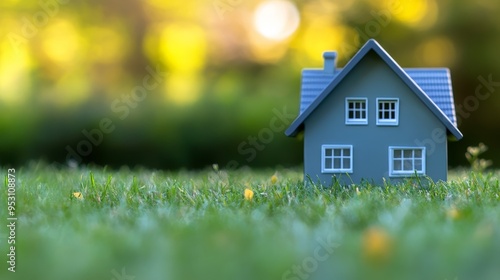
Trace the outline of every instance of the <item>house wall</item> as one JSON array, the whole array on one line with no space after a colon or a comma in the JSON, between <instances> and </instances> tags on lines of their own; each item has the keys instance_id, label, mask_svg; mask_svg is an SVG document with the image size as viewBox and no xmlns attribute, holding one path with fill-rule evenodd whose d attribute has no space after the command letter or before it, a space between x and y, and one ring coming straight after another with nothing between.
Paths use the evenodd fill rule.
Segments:
<instances>
[{"instance_id":1,"label":"house wall","mask_svg":"<svg viewBox=\"0 0 500 280\"><path fill-rule=\"evenodd\" d=\"M401 181L400 177L389 177L389 146L426 146L426 174L435 181L442 180L447 180L447 149L446 128L438 119L404 82L389 68L375 52L370 51L304 122L304 172L306 181L320 182L324 185L331 185L333 174L344 184L358 183L363 179L379 184L383 183L384 177L390 181ZM353 145L353 172L348 177L344 174L321 173L321 148L322 144L344 144ZM399 126L376 126L376 99L381 97L394 97L399 98ZM345 97L368 97L368 125L345 125L345 101Z\"/></svg>"}]
</instances>

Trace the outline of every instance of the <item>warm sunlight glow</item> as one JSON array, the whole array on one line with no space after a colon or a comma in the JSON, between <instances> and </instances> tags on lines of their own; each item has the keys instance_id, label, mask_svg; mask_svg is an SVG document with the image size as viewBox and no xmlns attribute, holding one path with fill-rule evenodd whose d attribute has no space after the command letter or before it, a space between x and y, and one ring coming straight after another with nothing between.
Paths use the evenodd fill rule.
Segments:
<instances>
[{"instance_id":1,"label":"warm sunlight glow","mask_svg":"<svg viewBox=\"0 0 500 280\"><path fill-rule=\"evenodd\" d=\"M59 78L53 90L46 92L45 95L46 100L54 104L57 104L64 107L69 106L76 106L81 103L88 99L91 93L91 87L85 74L85 69L73 68L75 69L67 70L63 76Z\"/></svg>"},{"instance_id":2,"label":"warm sunlight glow","mask_svg":"<svg viewBox=\"0 0 500 280\"><path fill-rule=\"evenodd\" d=\"M294 4L288 1L282 0L272 0L264 2L258 6L254 13L253 24L254 22L254 27L259 34L268 39L273 40L280 41L290 36L298 28L300 20L299 12Z\"/></svg>"},{"instance_id":3,"label":"warm sunlight glow","mask_svg":"<svg viewBox=\"0 0 500 280\"><path fill-rule=\"evenodd\" d=\"M19 47L15 49L10 45L9 41L5 40L0 45L0 102L10 104L23 102L26 98L26 94L29 89L31 81L29 75L31 64L31 60L28 49L25 47Z\"/></svg>"},{"instance_id":4,"label":"warm sunlight glow","mask_svg":"<svg viewBox=\"0 0 500 280\"><path fill-rule=\"evenodd\" d=\"M456 55L456 51L452 41L445 37L437 37L430 39L419 45L417 47L415 51L416 60L419 60L423 62L425 66L445 66L449 67L453 64Z\"/></svg>"},{"instance_id":5,"label":"warm sunlight glow","mask_svg":"<svg viewBox=\"0 0 500 280\"><path fill-rule=\"evenodd\" d=\"M87 37L89 41L89 58L99 63L118 63L124 58L128 51L128 46L129 44L124 37L123 33L117 31L118 28L96 27L87 29Z\"/></svg>"},{"instance_id":6,"label":"warm sunlight glow","mask_svg":"<svg viewBox=\"0 0 500 280\"><path fill-rule=\"evenodd\" d=\"M40 36L42 39L42 49L49 59L56 63L63 64L76 63L75 58L77 56L81 43L78 32L74 25L70 21L59 19L61 20L56 20L46 28Z\"/></svg>"},{"instance_id":7,"label":"warm sunlight glow","mask_svg":"<svg viewBox=\"0 0 500 280\"><path fill-rule=\"evenodd\" d=\"M181 74L173 73L168 75L166 83L166 96L167 100L177 105L188 105L193 103L199 99L200 95L200 89L202 81L200 79L197 75Z\"/></svg>"},{"instance_id":8,"label":"warm sunlight glow","mask_svg":"<svg viewBox=\"0 0 500 280\"><path fill-rule=\"evenodd\" d=\"M159 55L160 59L167 67L168 77L165 86L165 92L167 100L179 105L185 105L193 103L199 99L202 80L200 78L199 73L205 66L206 60L207 44L205 31L196 25L185 23L175 23L164 27L160 34L159 48Z\"/></svg>"},{"instance_id":9,"label":"warm sunlight glow","mask_svg":"<svg viewBox=\"0 0 500 280\"><path fill-rule=\"evenodd\" d=\"M359 40L356 30L344 25L339 24L333 25L326 18L314 20L306 27L302 35L302 39L300 42L300 49L302 49L312 61L316 61L319 63L323 61L322 53L326 50L334 50L338 51L339 59L344 59L349 56L358 49Z\"/></svg>"},{"instance_id":10,"label":"warm sunlight glow","mask_svg":"<svg viewBox=\"0 0 500 280\"><path fill-rule=\"evenodd\" d=\"M199 71L205 66L206 54L206 39L205 32L199 27L193 24L184 23L186 24L177 23L175 24L171 24L164 28L161 35L160 43L160 57L167 66L169 71L187 73L191 73Z\"/></svg>"},{"instance_id":11,"label":"warm sunlight glow","mask_svg":"<svg viewBox=\"0 0 500 280\"><path fill-rule=\"evenodd\" d=\"M272 41L265 38L260 34L256 32L249 32L249 41L250 51L254 60L263 63L275 63L281 59L285 55L289 45L287 41Z\"/></svg>"},{"instance_id":12,"label":"warm sunlight glow","mask_svg":"<svg viewBox=\"0 0 500 280\"><path fill-rule=\"evenodd\" d=\"M398 20L410 26L420 29L424 29L432 26L436 22L438 14L438 7L435 0L416 0L412 1L404 1L399 3L393 12L394 17Z\"/></svg>"}]
</instances>

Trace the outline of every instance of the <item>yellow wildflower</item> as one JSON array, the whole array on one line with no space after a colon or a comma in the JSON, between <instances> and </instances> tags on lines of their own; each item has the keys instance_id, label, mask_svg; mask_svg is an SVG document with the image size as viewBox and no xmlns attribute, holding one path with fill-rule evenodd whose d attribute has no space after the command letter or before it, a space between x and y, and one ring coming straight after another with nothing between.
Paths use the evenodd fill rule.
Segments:
<instances>
[{"instance_id":1,"label":"yellow wildflower","mask_svg":"<svg viewBox=\"0 0 500 280\"><path fill-rule=\"evenodd\" d=\"M451 218L451 219L455 220L460 218L460 213L456 207L454 206L452 206L452 207L448 209L446 213L447 217Z\"/></svg>"},{"instance_id":2,"label":"yellow wildflower","mask_svg":"<svg viewBox=\"0 0 500 280\"><path fill-rule=\"evenodd\" d=\"M73 196L78 199L83 199L83 196L81 192L75 192L74 191Z\"/></svg>"},{"instance_id":3,"label":"yellow wildflower","mask_svg":"<svg viewBox=\"0 0 500 280\"><path fill-rule=\"evenodd\" d=\"M244 198L247 200L252 200L253 198L254 193L251 189L247 188L244 191Z\"/></svg>"},{"instance_id":4,"label":"yellow wildflower","mask_svg":"<svg viewBox=\"0 0 500 280\"><path fill-rule=\"evenodd\" d=\"M383 261L389 257L391 250L391 239L388 233L384 229L377 227L371 227L364 232L363 237L363 248L365 257L371 260Z\"/></svg>"},{"instance_id":5,"label":"yellow wildflower","mask_svg":"<svg viewBox=\"0 0 500 280\"><path fill-rule=\"evenodd\" d=\"M271 183L274 184L278 181L278 178L276 174L272 175L271 179Z\"/></svg>"}]
</instances>

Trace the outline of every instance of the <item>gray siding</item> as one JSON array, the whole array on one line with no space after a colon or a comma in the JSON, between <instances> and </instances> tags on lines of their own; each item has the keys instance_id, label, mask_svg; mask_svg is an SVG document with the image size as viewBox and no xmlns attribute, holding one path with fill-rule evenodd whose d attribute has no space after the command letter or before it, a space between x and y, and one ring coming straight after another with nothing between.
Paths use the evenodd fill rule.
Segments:
<instances>
[{"instance_id":1,"label":"gray siding","mask_svg":"<svg viewBox=\"0 0 500 280\"><path fill-rule=\"evenodd\" d=\"M343 184L358 183L363 179L379 184L383 182L384 177L392 181L398 181L402 178L389 177L389 146L426 146L426 174L435 181L447 179L447 142L445 136L435 137L439 132L446 134L446 128L430 110L411 90L382 60L376 53L370 51L360 62L329 95L304 122L304 170L306 181L309 176L314 182L320 182L325 185L331 185L333 175L337 176ZM349 174L350 179L344 174L321 173L321 146L325 144L342 144L353 145L353 173ZM376 126L376 98L387 97L399 98L399 126ZM345 97L368 97L368 125L345 125L345 101Z\"/></svg>"}]
</instances>

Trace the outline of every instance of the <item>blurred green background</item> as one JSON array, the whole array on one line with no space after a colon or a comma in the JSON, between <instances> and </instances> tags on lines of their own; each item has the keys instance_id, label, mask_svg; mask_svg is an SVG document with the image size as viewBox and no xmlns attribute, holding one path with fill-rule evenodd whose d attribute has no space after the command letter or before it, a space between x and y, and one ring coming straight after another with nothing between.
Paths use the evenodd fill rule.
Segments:
<instances>
[{"instance_id":1,"label":"blurred green background","mask_svg":"<svg viewBox=\"0 0 500 280\"><path fill-rule=\"evenodd\" d=\"M61 163L93 163L112 166L135 165L158 168L202 168L217 162L222 167L297 165L302 163L302 141L285 137L282 131L270 130L270 122L281 114L296 114L298 110L301 68L322 66L322 51L336 49L339 53L338 66L343 66L366 40L374 37L402 67L450 67L460 128L465 136L460 142L449 143L449 161L451 166L467 165L464 155L466 147L482 142L491 148L484 156L498 167L500 163L500 143L497 139L500 80L500 2L493 0L421 0L407 1L349 0L333 1L321 0L299 1L216 0L212 1L114 0L44 0L40 1L2 0L0 4L0 164L21 164L32 159ZM144 80L156 71L155 79Z\"/></svg>"}]
</instances>

